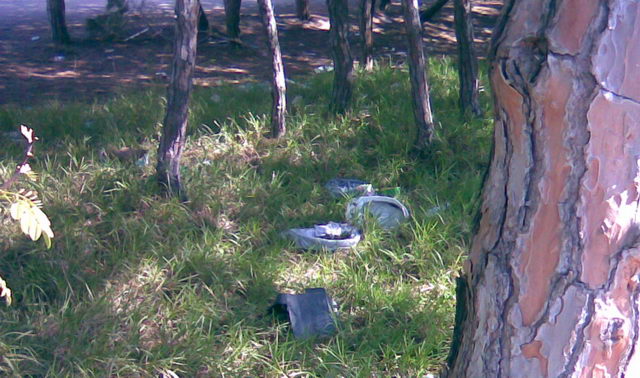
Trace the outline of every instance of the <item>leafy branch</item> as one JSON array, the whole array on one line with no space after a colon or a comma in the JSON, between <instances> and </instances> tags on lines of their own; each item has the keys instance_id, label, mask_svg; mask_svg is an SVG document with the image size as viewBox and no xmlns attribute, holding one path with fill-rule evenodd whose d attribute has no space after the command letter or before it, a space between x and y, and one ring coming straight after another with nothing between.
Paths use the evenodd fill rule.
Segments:
<instances>
[{"instance_id":1,"label":"leafy branch","mask_svg":"<svg viewBox=\"0 0 640 378\"><path fill-rule=\"evenodd\" d=\"M25 125L20 125L20 132L27 142L22 160L17 166L12 176L3 183L0 187L0 215L7 213L15 220L20 222L20 226L23 233L28 235L34 242L42 237L48 249L51 247L54 235L51 229L51 224L46 214L41 210L42 204L36 192L30 190L22 189L15 191L11 188L21 177L25 176L29 179L33 180L36 176L29 164L29 159L33 157L33 148L34 144L38 139L35 135L33 130ZM11 291L7 286L5 281L0 277L0 299L4 297L8 305L11 303Z\"/></svg>"},{"instance_id":2,"label":"leafy branch","mask_svg":"<svg viewBox=\"0 0 640 378\"><path fill-rule=\"evenodd\" d=\"M42 204L35 192L21 189L17 192L8 191L0 189L0 198L5 204L9 204L8 212L13 219L20 222L20 226L23 233L29 236L32 240L36 241L42 236L46 246L50 248L52 243L53 233L51 229L51 224L47 216L41 209Z\"/></svg>"},{"instance_id":3,"label":"leafy branch","mask_svg":"<svg viewBox=\"0 0 640 378\"><path fill-rule=\"evenodd\" d=\"M29 175L32 171L27 161L33 156L33 149L35 141L40 140L35 135L34 130L25 125L20 125L20 131L22 135L27 141L25 150L22 161L17 165L15 170L12 176L5 182L0 186L0 190L8 190L21 174Z\"/></svg>"}]
</instances>

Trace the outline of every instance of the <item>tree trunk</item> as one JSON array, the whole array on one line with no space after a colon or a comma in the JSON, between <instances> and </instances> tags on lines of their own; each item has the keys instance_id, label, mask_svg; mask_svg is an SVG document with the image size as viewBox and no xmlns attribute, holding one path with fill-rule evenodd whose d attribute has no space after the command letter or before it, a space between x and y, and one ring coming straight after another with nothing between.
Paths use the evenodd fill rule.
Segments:
<instances>
[{"instance_id":1,"label":"tree trunk","mask_svg":"<svg viewBox=\"0 0 640 378\"><path fill-rule=\"evenodd\" d=\"M390 0L378 0L378 8L381 12L385 12L387 7L390 2ZM375 10L375 5L376 1L374 0L372 6Z\"/></svg>"},{"instance_id":2,"label":"tree trunk","mask_svg":"<svg viewBox=\"0 0 640 378\"><path fill-rule=\"evenodd\" d=\"M208 32L209 28L209 23L205 12L199 0L198 5L198 31L201 32Z\"/></svg>"},{"instance_id":3,"label":"tree trunk","mask_svg":"<svg viewBox=\"0 0 640 378\"><path fill-rule=\"evenodd\" d=\"M455 32L457 41L458 53L458 68L460 87L460 105L463 113L470 112L479 117L482 113L478 100L477 61L473 45L474 38L471 8L471 0L454 0Z\"/></svg>"},{"instance_id":4,"label":"tree trunk","mask_svg":"<svg viewBox=\"0 0 640 378\"><path fill-rule=\"evenodd\" d=\"M640 229L639 225L640 141L640 67L637 63L640 55L640 2L623 0L564 1L512 0L505 2L503 17L494 33L490 74L495 100L494 154L484 187L480 221L472 243L469 261L465 263L464 281L470 286L461 297L460 323L452 350L449 377L636 377L640 369L640 349L637 344L640 333Z\"/></svg>"},{"instance_id":5,"label":"tree trunk","mask_svg":"<svg viewBox=\"0 0 640 378\"><path fill-rule=\"evenodd\" d=\"M373 46L373 22L374 0L360 0L360 32L362 43L362 63L366 71L371 71L373 67L373 60L372 56Z\"/></svg>"},{"instance_id":6,"label":"tree trunk","mask_svg":"<svg viewBox=\"0 0 640 378\"><path fill-rule=\"evenodd\" d=\"M306 21L310 19L309 2L309 0L296 0L296 12L298 19L302 21Z\"/></svg>"},{"instance_id":7,"label":"tree trunk","mask_svg":"<svg viewBox=\"0 0 640 378\"><path fill-rule=\"evenodd\" d=\"M197 41L198 0L176 0L175 12L177 16L175 33L174 52L171 74L167 97L167 110L163 124L163 130L158 151L157 174L158 180L165 191L172 195L179 195L184 201L186 197L181 184L180 173L180 159L184 144L188 118L189 100L192 88L192 78L195 65Z\"/></svg>"},{"instance_id":8,"label":"tree trunk","mask_svg":"<svg viewBox=\"0 0 640 378\"><path fill-rule=\"evenodd\" d=\"M122 14L126 13L129 9L129 7L128 0L108 0L107 2L107 6L106 8L108 12L118 13Z\"/></svg>"},{"instance_id":9,"label":"tree trunk","mask_svg":"<svg viewBox=\"0 0 640 378\"><path fill-rule=\"evenodd\" d=\"M65 0L47 0L47 10L51 28L53 42L57 44L69 44L71 41L67 29L65 19Z\"/></svg>"},{"instance_id":10,"label":"tree trunk","mask_svg":"<svg viewBox=\"0 0 640 378\"><path fill-rule=\"evenodd\" d=\"M330 22L330 38L332 49L334 64L334 79L332 92L331 107L334 112L340 114L345 112L349 106L352 95L352 88L354 79L353 60L351 55L348 37L349 26L348 21L348 5L347 0L327 0Z\"/></svg>"},{"instance_id":11,"label":"tree trunk","mask_svg":"<svg viewBox=\"0 0 640 378\"><path fill-rule=\"evenodd\" d=\"M405 28L405 32L407 36L409 55L409 64L413 103L414 117L418 130L418 134L416 146L420 150L424 149L430 144L433 137L434 129L430 105L428 84L425 60L422 42L422 29L420 24L417 0L402 0L402 4Z\"/></svg>"},{"instance_id":12,"label":"tree trunk","mask_svg":"<svg viewBox=\"0 0 640 378\"><path fill-rule=\"evenodd\" d=\"M232 39L239 39L240 35L240 16L241 0L224 0L225 15L226 23L226 27L227 35Z\"/></svg>"},{"instance_id":13,"label":"tree trunk","mask_svg":"<svg viewBox=\"0 0 640 378\"><path fill-rule=\"evenodd\" d=\"M285 122L286 104L286 88L284 70L280 48L277 29L271 0L258 0L262 22L266 30L268 46L272 62L272 100L271 125L272 137L278 138L284 135L286 130Z\"/></svg>"},{"instance_id":14,"label":"tree trunk","mask_svg":"<svg viewBox=\"0 0 640 378\"><path fill-rule=\"evenodd\" d=\"M433 5L424 10L420 12L420 21L422 22L426 22L431 21L434 16L444 7L449 0L437 0Z\"/></svg>"}]
</instances>

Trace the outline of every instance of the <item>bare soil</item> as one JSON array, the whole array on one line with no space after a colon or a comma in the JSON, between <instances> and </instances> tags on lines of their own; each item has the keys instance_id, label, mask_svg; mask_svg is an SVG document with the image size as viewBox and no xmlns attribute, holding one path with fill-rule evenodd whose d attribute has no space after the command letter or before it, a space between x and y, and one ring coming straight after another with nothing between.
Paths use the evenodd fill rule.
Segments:
<instances>
[{"instance_id":1,"label":"bare soil","mask_svg":"<svg viewBox=\"0 0 640 378\"><path fill-rule=\"evenodd\" d=\"M166 76L172 56L173 12L173 0L132 0L133 6L116 39L106 40L91 35L86 29L86 20L104 13L105 0L66 0L67 25L74 43L70 47L61 48L54 46L51 41L46 12L46 2L42 0L10 0L0 2L0 104L16 104L27 105L55 99L63 101L71 100L89 102L104 99L123 90L166 85ZM242 47L231 43L224 37L224 10L222 0L202 0L211 26L210 35L202 35L199 42L195 83L199 86L214 86L226 82L264 81L270 78L270 61L256 3L244 2L241 12ZM311 0L312 19L304 24L295 18L295 0L276 0L274 3L286 73L289 77L299 76L331 63L328 35L329 24L325 2L321 0ZM384 14L378 12L375 17L374 53L379 58L396 62L405 58L405 45L399 0L393 0ZM431 22L423 24L426 53L433 55L450 55L456 52L452 5L448 4ZM474 17L477 52L481 57L485 55L491 31L502 4L502 0L475 0L474 5ZM357 59L361 50L357 17L357 0L350 0L352 54ZM137 37L124 40L142 31Z\"/></svg>"}]
</instances>

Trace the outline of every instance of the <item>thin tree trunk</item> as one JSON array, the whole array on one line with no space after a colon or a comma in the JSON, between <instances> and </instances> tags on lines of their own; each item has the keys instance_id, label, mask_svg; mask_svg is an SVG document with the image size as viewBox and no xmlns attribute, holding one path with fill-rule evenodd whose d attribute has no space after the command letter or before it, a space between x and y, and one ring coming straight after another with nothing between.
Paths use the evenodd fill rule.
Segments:
<instances>
[{"instance_id":1,"label":"thin tree trunk","mask_svg":"<svg viewBox=\"0 0 640 378\"><path fill-rule=\"evenodd\" d=\"M430 106L429 91L424 53L423 51L421 25L419 19L417 0L402 0L402 5L404 18L405 30L407 36L409 55L409 63L413 103L414 117L418 130L418 134L416 147L421 150L426 148L432 141L434 130L432 115Z\"/></svg>"},{"instance_id":2,"label":"thin tree trunk","mask_svg":"<svg viewBox=\"0 0 640 378\"><path fill-rule=\"evenodd\" d=\"M424 10L420 12L420 21L422 22L426 22L431 21L431 20L446 4L449 0L437 0L433 5Z\"/></svg>"},{"instance_id":3,"label":"thin tree trunk","mask_svg":"<svg viewBox=\"0 0 640 378\"><path fill-rule=\"evenodd\" d=\"M165 191L172 195L178 195L185 201L186 195L181 183L180 172L180 159L184 144L188 119L189 101L192 88L192 78L195 65L197 41L198 0L176 0L175 11L177 16L175 33L174 54L167 97L167 110L163 124L163 130L158 151L157 174L158 180Z\"/></svg>"},{"instance_id":4,"label":"thin tree trunk","mask_svg":"<svg viewBox=\"0 0 640 378\"><path fill-rule=\"evenodd\" d=\"M240 35L240 18L241 0L224 0L225 15L226 23L226 27L227 35L232 39L239 39Z\"/></svg>"},{"instance_id":5,"label":"thin tree trunk","mask_svg":"<svg viewBox=\"0 0 640 378\"><path fill-rule=\"evenodd\" d=\"M209 28L209 23L205 12L199 0L198 5L199 6L198 13L198 31L201 32L208 32Z\"/></svg>"},{"instance_id":6,"label":"thin tree trunk","mask_svg":"<svg viewBox=\"0 0 640 378\"><path fill-rule=\"evenodd\" d=\"M386 9L388 5L390 2L390 0L378 0L378 9L382 12L386 11ZM372 6L375 10L375 6L376 0L373 0L373 2Z\"/></svg>"},{"instance_id":7,"label":"thin tree trunk","mask_svg":"<svg viewBox=\"0 0 640 378\"><path fill-rule=\"evenodd\" d=\"M352 89L354 78L353 61L348 40L349 23L348 25L348 5L347 0L327 0L330 22L330 38L332 49L334 64L334 79L332 92L331 107L334 112L339 114L345 112L350 104L352 93Z\"/></svg>"},{"instance_id":8,"label":"thin tree trunk","mask_svg":"<svg viewBox=\"0 0 640 378\"><path fill-rule=\"evenodd\" d=\"M463 276L468 287L460 296L460 325L456 331L448 375L452 377L637 377L640 370L640 217L640 167L637 160L640 155L640 66L628 63L640 54L640 3L623 0L595 0L579 4L575 1L510 0L505 3L503 17L495 31L490 76L495 98L495 123L493 156L483 194L481 215Z\"/></svg>"},{"instance_id":9,"label":"thin tree trunk","mask_svg":"<svg viewBox=\"0 0 640 378\"><path fill-rule=\"evenodd\" d=\"M108 0L107 2L107 6L106 8L108 12L118 13L122 14L126 13L129 9L129 7L128 0Z\"/></svg>"},{"instance_id":10,"label":"thin tree trunk","mask_svg":"<svg viewBox=\"0 0 640 378\"><path fill-rule=\"evenodd\" d=\"M286 88L284 70L281 54L276 23L271 0L258 0L262 22L266 30L268 46L272 62L272 100L271 123L272 137L278 138L284 135L286 130L285 120L286 106Z\"/></svg>"},{"instance_id":11,"label":"thin tree trunk","mask_svg":"<svg viewBox=\"0 0 640 378\"><path fill-rule=\"evenodd\" d=\"M309 0L296 0L296 10L297 18L302 21L306 21L310 19Z\"/></svg>"},{"instance_id":12,"label":"thin tree trunk","mask_svg":"<svg viewBox=\"0 0 640 378\"><path fill-rule=\"evenodd\" d=\"M362 63L366 71L372 70L373 66L373 59L372 55L373 49L373 22L374 0L360 0L360 33L362 41Z\"/></svg>"},{"instance_id":13,"label":"thin tree trunk","mask_svg":"<svg viewBox=\"0 0 640 378\"><path fill-rule=\"evenodd\" d=\"M458 68L460 87L460 105L463 113L470 112L479 117L482 113L478 99L477 61L473 45L474 38L471 8L471 0L454 0L455 32L457 41L458 53Z\"/></svg>"},{"instance_id":14,"label":"thin tree trunk","mask_svg":"<svg viewBox=\"0 0 640 378\"><path fill-rule=\"evenodd\" d=\"M67 29L65 19L65 0L47 0L47 10L51 28L53 42L57 44L69 44L71 41Z\"/></svg>"}]
</instances>

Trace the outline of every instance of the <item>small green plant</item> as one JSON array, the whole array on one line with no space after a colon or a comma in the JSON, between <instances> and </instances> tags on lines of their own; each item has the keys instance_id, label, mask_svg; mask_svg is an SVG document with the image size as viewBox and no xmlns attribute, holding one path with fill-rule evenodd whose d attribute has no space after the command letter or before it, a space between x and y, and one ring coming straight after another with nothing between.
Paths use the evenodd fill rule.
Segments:
<instances>
[{"instance_id":1,"label":"small green plant","mask_svg":"<svg viewBox=\"0 0 640 378\"><path fill-rule=\"evenodd\" d=\"M19 221L22 232L27 235L34 241L42 237L47 247L51 248L51 240L54 236L52 231L50 222L47 216L41 209L43 203L38 199L37 192L21 188L16 191L12 188L23 176L33 181L36 177L29 164L28 161L33 155L33 145L38 139L34 134L33 129L21 124L20 131L22 135L26 140L26 146L23 158L20 164L18 164L12 176L0 186L0 216L4 215L8 213L13 220ZM11 303L11 290L6 286L6 282L0 277L0 298L4 298L8 305Z\"/></svg>"},{"instance_id":2,"label":"small green plant","mask_svg":"<svg viewBox=\"0 0 640 378\"><path fill-rule=\"evenodd\" d=\"M20 226L23 233L29 236L32 240L36 241L42 236L47 248L51 248L51 241L53 234L50 222L47 216L41 209L42 203L38 198L36 192L29 190L21 189L16 192L9 190L0 190L0 197L5 207L9 203L8 211L12 219L20 222ZM2 212L7 211L3 207Z\"/></svg>"}]
</instances>

